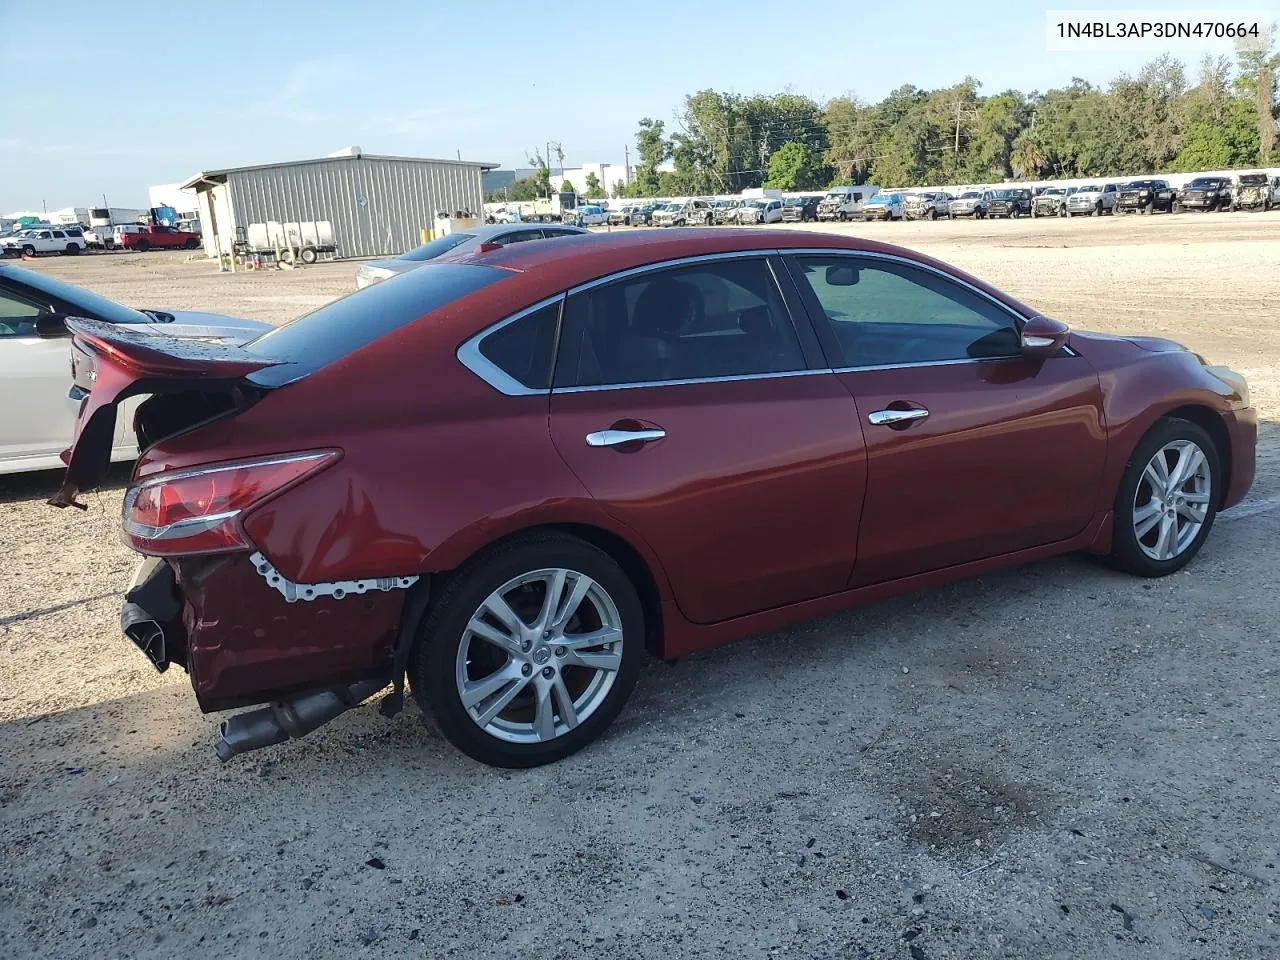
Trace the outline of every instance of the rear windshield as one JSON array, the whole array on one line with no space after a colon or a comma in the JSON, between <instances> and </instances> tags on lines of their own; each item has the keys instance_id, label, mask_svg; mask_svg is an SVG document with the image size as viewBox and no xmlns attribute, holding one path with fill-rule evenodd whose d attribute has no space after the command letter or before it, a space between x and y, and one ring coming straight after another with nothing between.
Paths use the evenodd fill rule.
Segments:
<instances>
[{"instance_id":1,"label":"rear windshield","mask_svg":"<svg viewBox=\"0 0 1280 960\"><path fill-rule=\"evenodd\" d=\"M418 262L430 260L440 256L467 241L474 239L474 235L463 233L456 233L443 236L411 250L396 259Z\"/></svg>"},{"instance_id":2,"label":"rear windshield","mask_svg":"<svg viewBox=\"0 0 1280 960\"><path fill-rule=\"evenodd\" d=\"M247 352L285 362L250 375L248 379L264 387L278 387L301 378L365 346L428 313L512 275L509 271L492 267L458 263L428 264L355 292L266 333L245 345Z\"/></svg>"}]
</instances>

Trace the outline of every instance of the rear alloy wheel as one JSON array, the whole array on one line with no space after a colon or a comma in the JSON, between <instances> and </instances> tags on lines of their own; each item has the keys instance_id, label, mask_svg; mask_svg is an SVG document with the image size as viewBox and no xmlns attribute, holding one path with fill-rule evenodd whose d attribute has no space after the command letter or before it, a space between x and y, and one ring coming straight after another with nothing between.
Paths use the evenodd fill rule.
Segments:
<instances>
[{"instance_id":1,"label":"rear alloy wheel","mask_svg":"<svg viewBox=\"0 0 1280 960\"><path fill-rule=\"evenodd\" d=\"M29 257L34 257L36 254L36 248L32 244L27 244L22 246L22 255Z\"/></svg>"},{"instance_id":2,"label":"rear alloy wheel","mask_svg":"<svg viewBox=\"0 0 1280 960\"><path fill-rule=\"evenodd\" d=\"M150 250L151 246L149 241L144 239L138 242L135 249L141 252L147 252Z\"/></svg>"},{"instance_id":3,"label":"rear alloy wheel","mask_svg":"<svg viewBox=\"0 0 1280 960\"><path fill-rule=\"evenodd\" d=\"M643 610L636 591L622 568L606 553L589 544L567 536L535 536L505 544L472 560L449 581L427 615L411 670L412 689L422 708L433 714L443 734L458 748L480 762L511 768L531 767L563 759L597 738L620 711L636 681L645 637Z\"/></svg>"},{"instance_id":4,"label":"rear alloy wheel","mask_svg":"<svg viewBox=\"0 0 1280 960\"><path fill-rule=\"evenodd\" d=\"M1171 417L1156 424L1139 445L1128 463L1114 506L1113 560L1119 567L1140 576L1155 577L1171 574L1185 566L1199 551L1213 524L1217 509L1221 471L1218 453L1210 435L1196 423Z\"/></svg>"}]
</instances>

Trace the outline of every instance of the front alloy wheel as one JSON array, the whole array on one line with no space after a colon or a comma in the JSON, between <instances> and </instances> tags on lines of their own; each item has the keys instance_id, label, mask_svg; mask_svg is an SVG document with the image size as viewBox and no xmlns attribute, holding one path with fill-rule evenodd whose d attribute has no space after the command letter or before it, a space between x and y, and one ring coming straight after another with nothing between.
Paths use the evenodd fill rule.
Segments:
<instances>
[{"instance_id":1,"label":"front alloy wheel","mask_svg":"<svg viewBox=\"0 0 1280 960\"><path fill-rule=\"evenodd\" d=\"M1139 445L1128 463L1115 506L1113 558L1120 567L1149 578L1173 573L1188 563L1201 547L1212 526L1220 498L1219 487L1221 473L1217 450L1211 437L1198 424L1171 417L1156 424Z\"/></svg>"},{"instance_id":2,"label":"front alloy wheel","mask_svg":"<svg viewBox=\"0 0 1280 960\"><path fill-rule=\"evenodd\" d=\"M425 622L411 672L412 688L420 704L434 714L442 732L453 744L477 760L503 767L531 767L564 758L596 738L619 712L636 680L644 639L643 613L637 593L622 569L608 554L585 542L562 536L536 536L504 544L473 559L447 583Z\"/></svg>"}]
</instances>

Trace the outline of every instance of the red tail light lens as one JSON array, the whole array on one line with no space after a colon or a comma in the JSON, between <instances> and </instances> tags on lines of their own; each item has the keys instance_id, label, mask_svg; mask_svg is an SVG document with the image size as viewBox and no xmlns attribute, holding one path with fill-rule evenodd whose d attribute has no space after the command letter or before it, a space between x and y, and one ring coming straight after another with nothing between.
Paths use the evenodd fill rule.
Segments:
<instances>
[{"instance_id":1,"label":"red tail light lens","mask_svg":"<svg viewBox=\"0 0 1280 960\"><path fill-rule=\"evenodd\" d=\"M159 474L129 488L123 502L123 527L127 543L137 552L156 556L202 554L240 550L253 547L243 530L240 517L248 510L330 464L339 456L337 451L328 450L217 464Z\"/></svg>"}]
</instances>

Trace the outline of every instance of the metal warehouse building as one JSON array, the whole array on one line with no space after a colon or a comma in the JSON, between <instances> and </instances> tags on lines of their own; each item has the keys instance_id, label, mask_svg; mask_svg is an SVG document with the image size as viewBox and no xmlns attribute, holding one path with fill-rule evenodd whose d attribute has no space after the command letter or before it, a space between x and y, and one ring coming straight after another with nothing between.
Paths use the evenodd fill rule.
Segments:
<instances>
[{"instance_id":1,"label":"metal warehouse building","mask_svg":"<svg viewBox=\"0 0 1280 960\"><path fill-rule=\"evenodd\" d=\"M465 211L478 215L482 208L481 175L498 164L362 154L357 146L324 158L203 171L180 185L197 193L197 210L207 253L212 257L231 252L235 240L246 240L252 224L328 222L339 258L399 254L421 243L421 231L433 229L438 214Z\"/></svg>"}]
</instances>

